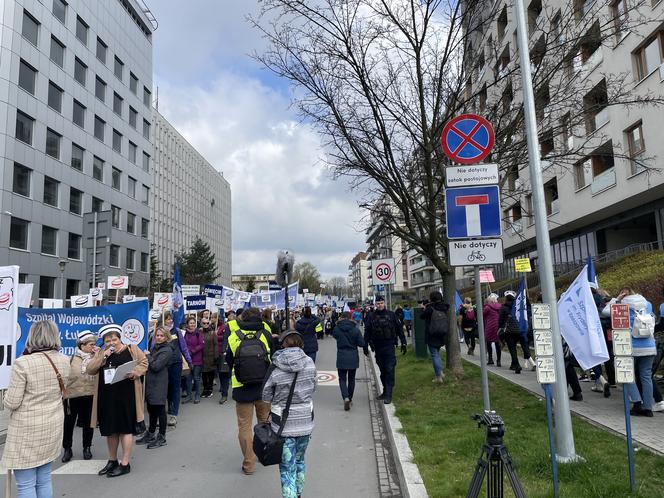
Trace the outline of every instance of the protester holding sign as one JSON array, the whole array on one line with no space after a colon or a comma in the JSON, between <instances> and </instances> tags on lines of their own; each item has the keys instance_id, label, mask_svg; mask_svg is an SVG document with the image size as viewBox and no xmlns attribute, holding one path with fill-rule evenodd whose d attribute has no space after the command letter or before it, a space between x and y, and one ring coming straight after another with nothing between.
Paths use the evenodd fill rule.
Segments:
<instances>
[{"instance_id":1,"label":"protester holding sign","mask_svg":"<svg viewBox=\"0 0 664 498\"><path fill-rule=\"evenodd\" d=\"M96 344L97 337L90 331L80 331L77 338L77 349L70 360L69 379L66 385L65 402L65 415L63 445L64 450L61 462L67 462L71 460L73 455L72 448L73 428L77 425L82 428L83 451L84 459L89 461L92 457L91 448L94 429L90 425L94 393L96 389L97 378L86 373L87 366L94 356L97 349Z\"/></svg>"},{"instance_id":2,"label":"protester holding sign","mask_svg":"<svg viewBox=\"0 0 664 498\"><path fill-rule=\"evenodd\" d=\"M51 464L59 454L62 440L64 416L62 405L62 398L69 373L69 359L58 352L61 346L59 330L53 321L48 320L35 322L30 329L26 344L26 349L13 365L9 387L4 398L4 405L10 412L6 440L2 460L3 467L14 471L19 497L38 496L52 496L51 471Z\"/></svg>"},{"instance_id":3,"label":"protester holding sign","mask_svg":"<svg viewBox=\"0 0 664 498\"><path fill-rule=\"evenodd\" d=\"M103 346L87 366L87 374L98 375L98 388L94 396L91 426L95 427L98 421L100 434L106 437L109 454L109 459L106 465L98 474L114 477L130 473L129 461L134 442L133 436L137 431L138 425L142 425L141 433L144 429L144 406L140 377L145 374L148 364L145 354L135 345L126 345L122 343L122 328L116 324L109 324L100 328L98 336L102 339ZM123 380L116 379L116 371L125 364L135 362L134 368L126 374ZM118 461L117 453L120 442L122 446L123 452L122 461Z\"/></svg>"}]
</instances>

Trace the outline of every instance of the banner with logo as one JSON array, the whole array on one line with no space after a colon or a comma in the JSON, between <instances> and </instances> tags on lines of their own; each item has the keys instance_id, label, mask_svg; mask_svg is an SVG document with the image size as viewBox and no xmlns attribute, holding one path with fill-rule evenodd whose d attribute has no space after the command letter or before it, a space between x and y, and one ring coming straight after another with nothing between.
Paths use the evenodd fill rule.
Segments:
<instances>
[{"instance_id":1,"label":"banner with logo","mask_svg":"<svg viewBox=\"0 0 664 498\"><path fill-rule=\"evenodd\" d=\"M128 276L109 276L107 282L107 287L109 290L116 289L114 290L124 289L128 289L129 284L129 280Z\"/></svg>"},{"instance_id":2,"label":"banner with logo","mask_svg":"<svg viewBox=\"0 0 664 498\"><path fill-rule=\"evenodd\" d=\"M71 296L70 299L71 307L74 308L91 307L94 305L94 301L90 293L85 295Z\"/></svg>"},{"instance_id":3,"label":"banner with logo","mask_svg":"<svg viewBox=\"0 0 664 498\"><path fill-rule=\"evenodd\" d=\"M57 325L60 331L62 344L61 353L70 356L75 352L77 334L82 331L90 331L96 335L98 331L102 326L112 323L119 324L122 328L122 342L126 344L136 344L142 350L147 348L148 314L149 303L145 301L138 302L85 308L69 308L55 309L33 308L19 308L18 313L18 324L20 328L20 335L17 341L16 349L19 353L24 350L29 330L33 323L43 320L53 320Z\"/></svg>"},{"instance_id":4,"label":"banner with logo","mask_svg":"<svg viewBox=\"0 0 664 498\"><path fill-rule=\"evenodd\" d=\"M18 297L18 288L19 266L10 266L0 267L0 389L7 389L9 385L12 364L15 356L15 347L14 347L17 331Z\"/></svg>"},{"instance_id":5,"label":"banner with logo","mask_svg":"<svg viewBox=\"0 0 664 498\"><path fill-rule=\"evenodd\" d=\"M94 301L102 301L103 299L103 289L99 288L90 288L89 291L90 296L91 296Z\"/></svg>"},{"instance_id":6,"label":"banner with logo","mask_svg":"<svg viewBox=\"0 0 664 498\"><path fill-rule=\"evenodd\" d=\"M158 293L154 293L153 306L152 308L155 310L172 310L172 293Z\"/></svg>"}]
</instances>

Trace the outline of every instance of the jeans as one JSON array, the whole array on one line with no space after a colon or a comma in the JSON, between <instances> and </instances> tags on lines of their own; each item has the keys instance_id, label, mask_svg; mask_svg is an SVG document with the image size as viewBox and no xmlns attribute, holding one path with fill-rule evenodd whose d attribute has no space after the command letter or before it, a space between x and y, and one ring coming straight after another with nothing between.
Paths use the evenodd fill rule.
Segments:
<instances>
[{"instance_id":1,"label":"jeans","mask_svg":"<svg viewBox=\"0 0 664 498\"><path fill-rule=\"evenodd\" d=\"M343 400L348 399L352 401L354 392L355 386L356 369L338 369L339 383L341 393Z\"/></svg>"},{"instance_id":2,"label":"jeans","mask_svg":"<svg viewBox=\"0 0 664 498\"><path fill-rule=\"evenodd\" d=\"M223 398L228 396L228 395L231 376L230 372L221 372L220 370L218 374L220 383L220 392Z\"/></svg>"},{"instance_id":3,"label":"jeans","mask_svg":"<svg viewBox=\"0 0 664 498\"><path fill-rule=\"evenodd\" d=\"M193 384L193 389L195 400L200 400L201 392L202 370L202 365L193 365L192 371L188 377L187 375L187 395L190 400L192 397L192 382Z\"/></svg>"},{"instance_id":4,"label":"jeans","mask_svg":"<svg viewBox=\"0 0 664 498\"><path fill-rule=\"evenodd\" d=\"M315 363L317 355L317 352L310 352L305 354L314 361L313 362Z\"/></svg>"},{"instance_id":5,"label":"jeans","mask_svg":"<svg viewBox=\"0 0 664 498\"><path fill-rule=\"evenodd\" d=\"M376 349L375 354L375 359L380 371L380 379L383 386L383 393L386 398L391 398L395 382L396 356L393 345L386 348Z\"/></svg>"},{"instance_id":6,"label":"jeans","mask_svg":"<svg viewBox=\"0 0 664 498\"><path fill-rule=\"evenodd\" d=\"M428 349L432 360L434 372L437 378L442 375L443 366L443 362L440 356L440 348L434 346L428 345Z\"/></svg>"},{"instance_id":7,"label":"jeans","mask_svg":"<svg viewBox=\"0 0 664 498\"><path fill-rule=\"evenodd\" d=\"M238 438L241 450L243 454L243 460L242 469L248 473L253 473L256 457L253 448L253 429L254 425L253 418L255 409L256 414L256 418L259 423L268 421L271 405L261 400L257 400L252 402L236 402L236 412L238 427Z\"/></svg>"},{"instance_id":8,"label":"jeans","mask_svg":"<svg viewBox=\"0 0 664 498\"><path fill-rule=\"evenodd\" d=\"M147 408L149 415L149 426L148 431L154 434L157 428L157 422L159 425L159 433L164 436L166 432L167 420L165 405L152 405L148 403Z\"/></svg>"},{"instance_id":9,"label":"jeans","mask_svg":"<svg viewBox=\"0 0 664 498\"><path fill-rule=\"evenodd\" d=\"M38 467L27 469L15 469L14 472L18 493L18 498L52 498L53 494L51 476L51 467L52 463L49 462Z\"/></svg>"},{"instance_id":10,"label":"jeans","mask_svg":"<svg viewBox=\"0 0 664 498\"><path fill-rule=\"evenodd\" d=\"M297 498L302 494L305 483L305 453L311 436L301 436L299 437L286 437L284 443L282 455L282 461L279 466L282 491L282 498Z\"/></svg>"},{"instance_id":11,"label":"jeans","mask_svg":"<svg viewBox=\"0 0 664 498\"><path fill-rule=\"evenodd\" d=\"M168 370L168 415L178 416L179 410L181 393L182 363L180 362L169 365Z\"/></svg>"},{"instance_id":12,"label":"jeans","mask_svg":"<svg viewBox=\"0 0 664 498\"><path fill-rule=\"evenodd\" d=\"M628 384L624 386L631 401L636 403L641 402L643 410L652 410L653 392L652 367L655 356L651 355L649 356L640 356L634 357L635 373L635 377L640 381L642 388L640 393L636 383Z\"/></svg>"}]
</instances>

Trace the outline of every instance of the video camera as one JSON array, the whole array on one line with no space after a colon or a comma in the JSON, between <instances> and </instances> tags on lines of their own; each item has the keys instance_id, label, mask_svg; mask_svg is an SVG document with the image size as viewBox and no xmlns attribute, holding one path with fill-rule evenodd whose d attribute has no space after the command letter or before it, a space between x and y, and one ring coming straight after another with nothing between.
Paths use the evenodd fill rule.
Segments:
<instances>
[{"instance_id":1,"label":"video camera","mask_svg":"<svg viewBox=\"0 0 664 498\"><path fill-rule=\"evenodd\" d=\"M498 445L502 444L502 439L505 433L505 425L503 419L494 411L485 411L482 415L476 414L471 417L471 419L476 421L479 428L486 425L487 437L487 444Z\"/></svg>"}]
</instances>

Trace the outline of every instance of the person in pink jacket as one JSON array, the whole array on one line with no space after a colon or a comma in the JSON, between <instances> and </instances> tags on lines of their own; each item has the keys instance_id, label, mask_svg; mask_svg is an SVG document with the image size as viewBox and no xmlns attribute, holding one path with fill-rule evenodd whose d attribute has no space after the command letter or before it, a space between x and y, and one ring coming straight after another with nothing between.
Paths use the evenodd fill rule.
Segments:
<instances>
[{"instance_id":1,"label":"person in pink jacket","mask_svg":"<svg viewBox=\"0 0 664 498\"><path fill-rule=\"evenodd\" d=\"M498 335L499 323L499 314L501 306L497 301L498 295L491 293L485 300L483 309L484 327L485 342L488 354L487 365L493 365L494 363L493 359L492 344L495 346L496 356L496 364L499 368L501 365L501 349Z\"/></svg>"},{"instance_id":2,"label":"person in pink jacket","mask_svg":"<svg viewBox=\"0 0 664 498\"><path fill-rule=\"evenodd\" d=\"M186 322L185 339L191 358L192 364L192 372L187 378L187 398L183 399L183 404L192 401L192 381L194 390L194 404L200 403L201 393L201 388L203 361L203 354L205 343L203 333L196 326L196 317L189 317Z\"/></svg>"}]
</instances>

